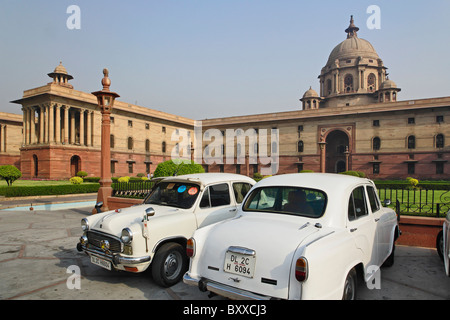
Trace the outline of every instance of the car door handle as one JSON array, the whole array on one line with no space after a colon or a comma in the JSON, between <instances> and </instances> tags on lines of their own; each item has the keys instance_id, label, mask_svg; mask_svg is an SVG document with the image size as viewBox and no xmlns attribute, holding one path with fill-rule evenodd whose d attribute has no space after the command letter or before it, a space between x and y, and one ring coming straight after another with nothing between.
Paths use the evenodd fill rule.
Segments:
<instances>
[{"instance_id":1,"label":"car door handle","mask_svg":"<svg viewBox=\"0 0 450 320\"><path fill-rule=\"evenodd\" d=\"M380 219L381 218L375 218L375 222L378 222Z\"/></svg>"},{"instance_id":2,"label":"car door handle","mask_svg":"<svg viewBox=\"0 0 450 320\"><path fill-rule=\"evenodd\" d=\"M234 212L238 210L235 208L231 209L230 208L229 212Z\"/></svg>"},{"instance_id":3,"label":"car door handle","mask_svg":"<svg viewBox=\"0 0 450 320\"><path fill-rule=\"evenodd\" d=\"M350 232L353 232L357 230L357 228L354 228L350 229Z\"/></svg>"}]
</instances>

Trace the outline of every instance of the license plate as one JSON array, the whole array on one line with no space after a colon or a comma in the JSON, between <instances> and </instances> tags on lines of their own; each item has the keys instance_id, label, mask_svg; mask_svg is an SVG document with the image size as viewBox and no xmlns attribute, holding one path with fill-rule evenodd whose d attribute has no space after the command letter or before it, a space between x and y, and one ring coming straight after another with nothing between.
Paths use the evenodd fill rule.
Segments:
<instances>
[{"instance_id":1,"label":"license plate","mask_svg":"<svg viewBox=\"0 0 450 320\"><path fill-rule=\"evenodd\" d=\"M240 275L246 277L253 278L255 266L256 257L251 255L246 255L238 254L233 252L227 251L226 253L224 267L224 271L230 273Z\"/></svg>"},{"instance_id":2,"label":"license plate","mask_svg":"<svg viewBox=\"0 0 450 320\"><path fill-rule=\"evenodd\" d=\"M94 256L92 254L91 258L91 262L96 265L102 267L106 269L111 270L111 262L107 260L99 258L100 257Z\"/></svg>"}]
</instances>

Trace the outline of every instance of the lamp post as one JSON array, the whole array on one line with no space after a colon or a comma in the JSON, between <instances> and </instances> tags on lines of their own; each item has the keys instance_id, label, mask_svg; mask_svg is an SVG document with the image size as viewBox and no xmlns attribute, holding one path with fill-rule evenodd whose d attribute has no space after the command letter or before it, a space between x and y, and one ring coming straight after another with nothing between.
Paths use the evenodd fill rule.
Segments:
<instances>
[{"instance_id":1,"label":"lamp post","mask_svg":"<svg viewBox=\"0 0 450 320\"><path fill-rule=\"evenodd\" d=\"M103 70L104 77L101 82L104 88L100 91L92 92L97 98L98 105L102 114L101 137L101 169L100 186L97 197L97 202L103 202L103 209L108 211L108 197L112 195L111 165L110 142L110 119L111 111L113 107L115 98L119 97L118 94L109 90L111 82L108 77L109 73L107 69Z\"/></svg>"}]
</instances>

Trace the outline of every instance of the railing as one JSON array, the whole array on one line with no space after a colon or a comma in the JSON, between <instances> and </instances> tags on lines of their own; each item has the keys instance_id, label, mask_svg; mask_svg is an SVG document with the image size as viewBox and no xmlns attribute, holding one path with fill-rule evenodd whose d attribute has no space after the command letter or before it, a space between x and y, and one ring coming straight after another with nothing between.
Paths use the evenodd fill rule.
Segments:
<instances>
[{"instance_id":1,"label":"railing","mask_svg":"<svg viewBox=\"0 0 450 320\"><path fill-rule=\"evenodd\" d=\"M152 189L156 182L153 180L149 180L145 181L135 181L115 183L112 184L113 191L112 195L116 197L137 198L144 199L147 194L151 192Z\"/></svg>"},{"instance_id":2,"label":"railing","mask_svg":"<svg viewBox=\"0 0 450 320\"><path fill-rule=\"evenodd\" d=\"M381 200L390 199L391 201L391 206L395 208L397 213L401 214L418 215L434 217L444 217L446 213L450 210L450 190L441 190L417 188L416 189L396 188L383 188L378 187L379 196Z\"/></svg>"}]
</instances>

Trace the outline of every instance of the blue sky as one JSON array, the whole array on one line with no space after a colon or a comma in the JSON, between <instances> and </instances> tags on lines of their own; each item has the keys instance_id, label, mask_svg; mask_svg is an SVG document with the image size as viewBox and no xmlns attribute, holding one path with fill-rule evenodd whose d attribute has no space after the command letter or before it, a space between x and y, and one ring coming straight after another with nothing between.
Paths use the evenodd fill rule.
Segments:
<instances>
[{"instance_id":1,"label":"blue sky","mask_svg":"<svg viewBox=\"0 0 450 320\"><path fill-rule=\"evenodd\" d=\"M412 1L338 1L332 0L312 1L290 0L148 0L144 1L86 0L0 0L0 111L21 114L20 106L9 102L22 97L23 90L34 88L50 82L48 75L61 61L74 78L71 82L76 90L91 92L101 89L102 68L109 68L112 84L111 89L121 95L119 100L195 119L296 110L301 108L300 98L309 87L319 91L318 76L333 48L345 38L350 15L354 15L356 25L360 28L359 37L370 41L389 69L390 77L402 90L398 97L402 100L448 96L450 89L450 65L449 61L450 41L450 0ZM72 15L65 12L71 4L80 7L81 30L69 30L65 22ZM366 11L371 4L380 7L381 29L369 30L365 23L370 16Z\"/></svg>"}]
</instances>

